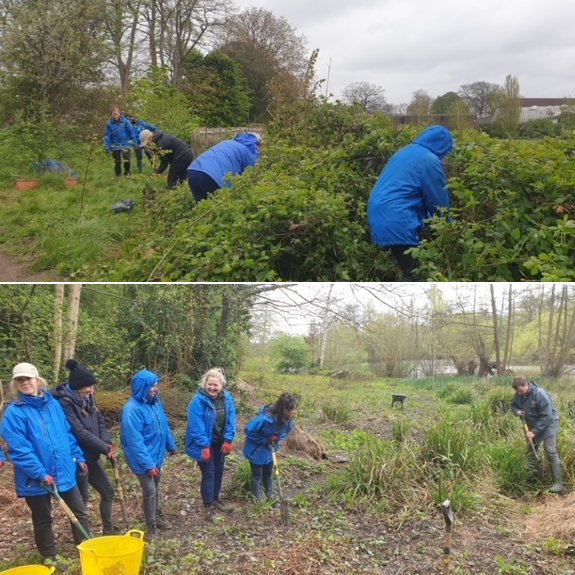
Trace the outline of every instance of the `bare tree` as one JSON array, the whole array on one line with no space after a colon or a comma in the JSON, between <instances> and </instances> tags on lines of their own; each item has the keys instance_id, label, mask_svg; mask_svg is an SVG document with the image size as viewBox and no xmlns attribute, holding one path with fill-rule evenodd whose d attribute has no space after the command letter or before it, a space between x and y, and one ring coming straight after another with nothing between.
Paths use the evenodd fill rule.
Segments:
<instances>
[{"instance_id":1,"label":"bare tree","mask_svg":"<svg viewBox=\"0 0 575 575\"><path fill-rule=\"evenodd\" d=\"M423 120L429 115L431 106L433 101L430 95L424 90L421 89L413 92L411 101L407 107L407 114L414 117L419 121Z\"/></svg>"},{"instance_id":2,"label":"bare tree","mask_svg":"<svg viewBox=\"0 0 575 575\"><path fill-rule=\"evenodd\" d=\"M363 81L349 84L345 87L342 94L344 101L352 105L359 105L362 110L368 112L385 111L389 111L390 107L387 103L384 95L385 91L381 86L369 82Z\"/></svg>"},{"instance_id":3,"label":"bare tree","mask_svg":"<svg viewBox=\"0 0 575 575\"><path fill-rule=\"evenodd\" d=\"M82 284L70 284L69 289L69 304L68 311L67 328L64 341L63 354L65 358L70 358L74 356L78 329L78 324L80 304L80 299L82 288Z\"/></svg>"},{"instance_id":4,"label":"bare tree","mask_svg":"<svg viewBox=\"0 0 575 575\"><path fill-rule=\"evenodd\" d=\"M54 381L57 381L61 365L62 357L63 310L64 296L64 284L55 284L54 318L54 356L53 377Z\"/></svg>"}]
</instances>

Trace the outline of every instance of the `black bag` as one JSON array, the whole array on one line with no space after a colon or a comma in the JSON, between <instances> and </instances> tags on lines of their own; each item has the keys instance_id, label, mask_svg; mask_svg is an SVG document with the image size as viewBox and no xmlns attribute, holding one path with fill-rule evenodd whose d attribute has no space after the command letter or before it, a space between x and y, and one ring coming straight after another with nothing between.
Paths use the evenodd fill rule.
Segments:
<instances>
[{"instance_id":1,"label":"black bag","mask_svg":"<svg viewBox=\"0 0 575 575\"><path fill-rule=\"evenodd\" d=\"M135 206L135 202L132 200L122 200L115 203L112 207L112 211L115 213L127 212L131 212Z\"/></svg>"}]
</instances>

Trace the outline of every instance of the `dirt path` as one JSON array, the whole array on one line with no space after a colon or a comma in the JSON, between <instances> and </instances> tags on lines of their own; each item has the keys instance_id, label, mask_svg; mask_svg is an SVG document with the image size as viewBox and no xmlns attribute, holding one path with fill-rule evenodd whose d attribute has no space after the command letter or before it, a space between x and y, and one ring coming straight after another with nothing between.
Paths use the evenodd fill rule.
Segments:
<instances>
[{"instance_id":1,"label":"dirt path","mask_svg":"<svg viewBox=\"0 0 575 575\"><path fill-rule=\"evenodd\" d=\"M29 272L25 264L20 263L14 258L5 254L0 253L0 282L30 282L37 283L55 281L46 273L34 274L36 273Z\"/></svg>"}]
</instances>

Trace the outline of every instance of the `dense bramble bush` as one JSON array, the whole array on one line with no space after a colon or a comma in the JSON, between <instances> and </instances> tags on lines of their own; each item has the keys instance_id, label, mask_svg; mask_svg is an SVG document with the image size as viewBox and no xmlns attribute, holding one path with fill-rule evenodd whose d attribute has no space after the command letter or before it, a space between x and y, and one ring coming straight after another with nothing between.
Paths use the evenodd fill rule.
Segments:
<instances>
[{"instance_id":1,"label":"dense bramble bush","mask_svg":"<svg viewBox=\"0 0 575 575\"><path fill-rule=\"evenodd\" d=\"M370 244L366 218L366 204L371 188L388 158L399 148L409 143L422 128L414 127L393 128L384 116L369 116L346 106L307 102L270 126L262 159L255 168L234 179L234 189L220 191L198 206L191 204L187 188L170 195L162 195L151 216L149 229L135 254L138 263L126 269L121 279L148 279L168 281L354 281L361 280L392 281L398 273L388 254ZM574 140L499 141L479 132L456 134L456 145L446 162L452 206L451 221L440 218L431 219L421 247L414 254L422 261L423 279L461 281L572 280L575 274L572 264L575 247L575 210L572 183L575 179Z\"/></svg>"}]
</instances>

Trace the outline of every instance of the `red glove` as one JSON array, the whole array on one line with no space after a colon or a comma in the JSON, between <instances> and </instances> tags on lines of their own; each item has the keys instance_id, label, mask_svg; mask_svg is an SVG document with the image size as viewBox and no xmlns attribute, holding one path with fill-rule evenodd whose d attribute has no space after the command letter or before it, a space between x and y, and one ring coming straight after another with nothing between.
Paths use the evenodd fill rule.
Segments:
<instances>
[{"instance_id":1,"label":"red glove","mask_svg":"<svg viewBox=\"0 0 575 575\"><path fill-rule=\"evenodd\" d=\"M43 481L43 483L47 485L48 486L53 486L54 484L54 478L50 475L46 475Z\"/></svg>"},{"instance_id":2,"label":"red glove","mask_svg":"<svg viewBox=\"0 0 575 575\"><path fill-rule=\"evenodd\" d=\"M278 436L276 433L269 438L268 443L271 445L277 442L278 440Z\"/></svg>"},{"instance_id":3,"label":"red glove","mask_svg":"<svg viewBox=\"0 0 575 575\"><path fill-rule=\"evenodd\" d=\"M87 474L88 472L88 468L86 463L84 462L80 462L79 461L78 466L80 470L80 475L83 476Z\"/></svg>"},{"instance_id":4,"label":"red glove","mask_svg":"<svg viewBox=\"0 0 575 575\"><path fill-rule=\"evenodd\" d=\"M201 451L201 458L202 462L206 462L210 460L211 458L211 452L210 448L203 448Z\"/></svg>"},{"instance_id":5,"label":"red glove","mask_svg":"<svg viewBox=\"0 0 575 575\"><path fill-rule=\"evenodd\" d=\"M0 471L4 466L4 461L0 461Z\"/></svg>"},{"instance_id":6,"label":"red glove","mask_svg":"<svg viewBox=\"0 0 575 575\"><path fill-rule=\"evenodd\" d=\"M221 453L226 456L230 454L232 450L232 443L227 441L224 441L221 448Z\"/></svg>"},{"instance_id":7,"label":"red glove","mask_svg":"<svg viewBox=\"0 0 575 575\"><path fill-rule=\"evenodd\" d=\"M155 467L146 472L149 477L156 478L159 474L159 470Z\"/></svg>"},{"instance_id":8,"label":"red glove","mask_svg":"<svg viewBox=\"0 0 575 575\"><path fill-rule=\"evenodd\" d=\"M108 450L107 457L110 461L111 460L115 459L115 448L112 444L108 444Z\"/></svg>"}]
</instances>

